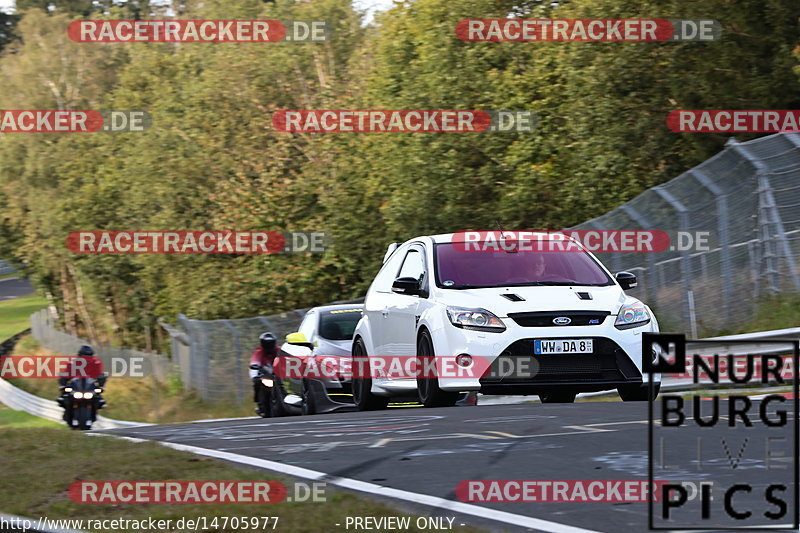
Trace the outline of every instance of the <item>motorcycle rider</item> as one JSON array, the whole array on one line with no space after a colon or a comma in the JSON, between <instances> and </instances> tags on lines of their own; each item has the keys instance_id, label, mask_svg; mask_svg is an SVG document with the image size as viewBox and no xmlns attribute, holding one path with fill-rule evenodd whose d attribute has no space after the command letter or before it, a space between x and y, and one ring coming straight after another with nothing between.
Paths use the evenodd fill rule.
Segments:
<instances>
[{"instance_id":1,"label":"motorcycle rider","mask_svg":"<svg viewBox=\"0 0 800 533\"><path fill-rule=\"evenodd\" d=\"M65 374L63 372L59 378L59 387L60 393L57 399L57 403L65 409L64 415L64 419L68 421L70 416L68 407L70 403L65 401L65 395L64 390L72 379L79 378L84 378L95 379L100 388L105 385L106 375L100 372L103 363L96 357L93 348L89 345L81 345L77 352L77 357L81 358L80 362L76 361L70 365L70 371ZM102 409L105 405L105 401L101 398L99 402L98 408Z\"/></svg>"},{"instance_id":2,"label":"motorcycle rider","mask_svg":"<svg viewBox=\"0 0 800 533\"><path fill-rule=\"evenodd\" d=\"M264 332L259 337L259 346L254 350L250 360L250 367L249 374L253 382L254 403L259 403L259 392L262 385L259 377L259 370L252 367L259 368L268 365L272 365L279 352L279 347L277 346L276 337L270 332ZM260 414L258 406L256 410Z\"/></svg>"}]
</instances>

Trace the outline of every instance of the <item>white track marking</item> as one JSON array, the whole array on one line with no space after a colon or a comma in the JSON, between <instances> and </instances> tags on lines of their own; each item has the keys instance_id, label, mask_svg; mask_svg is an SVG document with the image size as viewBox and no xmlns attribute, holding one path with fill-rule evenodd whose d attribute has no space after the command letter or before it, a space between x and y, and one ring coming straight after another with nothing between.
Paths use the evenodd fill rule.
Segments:
<instances>
[{"instance_id":1,"label":"white track marking","mask_svg":"<svg viewBox=\"0 0 800 533\"><path fill-rule=\"evenodd\" d=\"M151 441L170 448L195 454L256 467L300 478L324 482L343 488L372 494L376 496L396 499L447 510L454 512L551 533L602 533L596 531L527 516L515 514L475 505L383 486L349 478L335 477L329 478L329 474L304 468L252 457L194 446L160 441ZM107 434L89 433L93 435L108 436L136 442L143 442L143 439Z\"/></svg>"}]
</instances>

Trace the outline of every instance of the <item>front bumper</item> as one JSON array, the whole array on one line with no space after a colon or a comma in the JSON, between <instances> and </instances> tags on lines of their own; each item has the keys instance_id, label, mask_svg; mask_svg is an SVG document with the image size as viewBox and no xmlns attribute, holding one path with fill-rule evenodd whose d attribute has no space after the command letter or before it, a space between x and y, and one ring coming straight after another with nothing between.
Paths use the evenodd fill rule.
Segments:
<instances>
[{"instance_id":1,"label":"front bumper","mask_svg":"<svg viewBox=\"0 0 800 533\"><path fill-rule=\"evenodd\" d=\"M613 325L614 316L609 316L602 324L585 326L527 327L516 324L512 319L502 318L508 329L500 333L474 331L447 325L433 332L436 354L466 354L482 359L490 370L479 377L439 377L439 386L444 390L456 391L475 390L490 394L535 394L555 388L577 392L590 392L614 389L622 385L647 384L650 376L642 373L642 333L658 331L653 322L629 330L618 330ZM571 339L593 339L593 354L535 355L533 345L535 339ZM660 382L660 375L654 375L654 381Z\"/></svg>"},{"instance_id":2,"label":"front bumper","mask_svg":"<svg viewBox=\"0 0 800 533\"><path fill-rule=\"evenodd\" d=\"M306 379L306 384L313 399L316 413L327 413L337 411L346 411L355 410L354 400L352 394L352 380L324 379L310 379ZM300 385L298 380L295 388L299 391Z\"/></svg>"}]
</instances>

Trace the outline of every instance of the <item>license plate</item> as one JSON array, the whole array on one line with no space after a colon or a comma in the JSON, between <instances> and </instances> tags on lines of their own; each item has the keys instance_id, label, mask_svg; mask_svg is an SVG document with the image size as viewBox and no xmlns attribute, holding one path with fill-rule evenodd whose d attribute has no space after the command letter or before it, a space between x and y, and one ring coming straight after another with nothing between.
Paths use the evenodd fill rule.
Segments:
<instances>
[{"instance_id":1,"label":"license plate","mask_svg":"<svg viewBox=\"0 0 800 533\"><path fill-rule=\"evenodd\" d=\"M538 355L555 354L589 354L593 353L593 339L557 339L553 340L534 340L534 354Z\"/></svg>"}]
</instances>

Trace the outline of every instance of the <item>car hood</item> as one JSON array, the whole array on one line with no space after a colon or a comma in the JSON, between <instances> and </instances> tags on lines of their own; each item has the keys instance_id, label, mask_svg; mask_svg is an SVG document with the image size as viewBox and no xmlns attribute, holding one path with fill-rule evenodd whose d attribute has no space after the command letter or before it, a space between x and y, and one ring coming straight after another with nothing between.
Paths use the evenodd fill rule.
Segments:
<instances>
[{"instance_id":1,"label":"car hood","mask_svg":"<svg viewBox=\"0 0 800 533\"><path fill-rule=\"evenodd\" d=\"M472 308L483 308L501 317L507 317L508 313L546 311L606 311L615 315L625 301L630 300L618 285L600 287L594 286L545 286L511 287L451 290L446 290L446 301L448 305ZM503 294L515 295L525 300L519 301L512 301ZM580 299L578 292L590 294L591 300Z\"/></svg>"},{"instance_id":2,"label":"car hood","mask_svg":"<svg viewBox=\"0 0 800 533\"><path fill-rule=\"evenodd\" d=\"M352 340L343 340L337 341L325 339L318 337L317 341L318 345L314 351L314 355L337 356L351 356L351 348Z\"/></svg>"}]
</instances>

